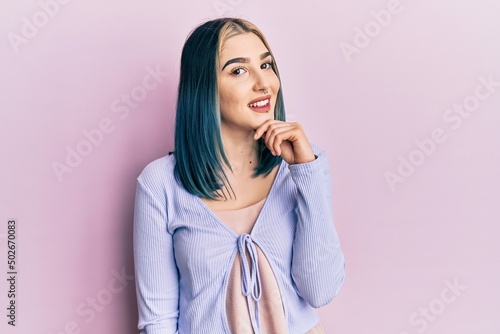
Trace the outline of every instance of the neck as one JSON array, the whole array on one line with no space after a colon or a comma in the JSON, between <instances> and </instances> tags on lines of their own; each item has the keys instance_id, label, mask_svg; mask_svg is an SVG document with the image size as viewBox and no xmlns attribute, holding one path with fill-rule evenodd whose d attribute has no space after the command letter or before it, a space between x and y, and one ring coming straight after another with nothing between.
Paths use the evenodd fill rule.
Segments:
<instances>
[{"instance_id":1,"label":"neck","mask_svg":"<svg viewBox=\"0 0 500 334\"><path fill-rule=\"evenodd\" d=\"M240 130L238 131L222 126L221 128L221 132L225 154L231 166L234 175L249 172L253 172L254 169L259 162L257 153L258 149L258 142L253 139L254 131L245 132Z\"/></svg>"}]
</instances>

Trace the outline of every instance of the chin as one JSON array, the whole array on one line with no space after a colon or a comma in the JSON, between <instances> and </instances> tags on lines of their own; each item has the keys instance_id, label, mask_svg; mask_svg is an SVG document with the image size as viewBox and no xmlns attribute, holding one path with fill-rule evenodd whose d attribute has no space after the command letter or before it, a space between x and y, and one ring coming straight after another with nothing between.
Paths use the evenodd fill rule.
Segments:
<instances>
[{"instance_id":1,"label":"chin","mask_svg":"<svg viewBox=\"0 0 500 334\"><path fill-rule=\"evenodd\" d=\"M265 121L271 119L271 120L274 119L274 113L273 111L269 111L268 113L257 114L256 116L259 120L260 121L264 122Z\"/></svg>"}]
</instances>

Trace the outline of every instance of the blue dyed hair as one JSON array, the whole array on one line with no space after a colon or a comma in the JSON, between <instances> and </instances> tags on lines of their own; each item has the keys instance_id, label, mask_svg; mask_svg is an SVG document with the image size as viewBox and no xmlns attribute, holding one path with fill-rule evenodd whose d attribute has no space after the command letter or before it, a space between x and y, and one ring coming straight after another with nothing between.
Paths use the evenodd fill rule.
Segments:
<instances>
[{"instance_id":1,"label":"blue dyed hair","mask_svg":"<svg viewBox=\"0 0 500 334\"><path fill-rule=\"evenodd\" d=\"M222 197L227 198L223 191L222 196L220 192L224 186L232 198L230 191L234 193L223 169L223 163L231 169L223 148L220 125L221 121L217 81L219 60L219 51L224 41L233 36L245 33L253 33L257 35L272 55L272 51L261 31L254 25L246 20L234 18L221 18L206 22L192 31L185 43L182 51L175 126L175 149L174 153L176 161L174 172L176 180L190 193L200 197L214 199ZM259 164L255 168L254 177L263 174L267 176L276 165L281 164L282 158L278 156L273 156L261 137L258 141ZM273 119L285 121L285 112L280 83ZM279 71L273 60L273 69L279 79Z\"/></svg>"}]
</instances>

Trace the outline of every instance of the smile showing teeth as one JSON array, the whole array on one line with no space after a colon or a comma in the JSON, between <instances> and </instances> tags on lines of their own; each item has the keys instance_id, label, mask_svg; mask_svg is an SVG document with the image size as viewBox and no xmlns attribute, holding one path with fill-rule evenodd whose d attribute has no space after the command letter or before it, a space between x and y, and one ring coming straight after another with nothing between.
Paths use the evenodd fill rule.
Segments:
<instances>
[{"instance_id":1,"label":"smile showing teeth","mask_svg":"<svg viewBox=\"0 0 500 334\"><path fill-rule=\"evenodd\" d=\"M264 99L266 100L259 101L255 103L250 104L247 106L252 107L263 107L268 105L269 103L269 99Z\"/></svg>"}]
</instances>

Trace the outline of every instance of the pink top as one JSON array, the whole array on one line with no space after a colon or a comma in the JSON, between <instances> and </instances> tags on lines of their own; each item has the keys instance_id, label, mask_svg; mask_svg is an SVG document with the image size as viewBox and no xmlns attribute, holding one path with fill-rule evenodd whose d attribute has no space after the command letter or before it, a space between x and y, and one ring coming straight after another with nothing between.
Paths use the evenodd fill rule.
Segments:
<instances>
[{"instance_id":1,"label":"pink top","mask_svg":"<svg viewBox=\"0 0 500 334\"><path fill-rule=\"evenodd\" d=\"M268 261L258 246L256 245L258 261L258 267L262 283L262 293L259 302L259 311L261 334L279 333L288 333L283 308L281 296L278 285ZM244 334L253 333L249 308L255 311L255 302L250 296L246 297L242 293L241 270L241 260L239 256L236 256L229 278L226 299L226 310L228 318L228 323L232 334ZM260 201L250 206L236 210L219 210L214 212L219 218L224 223L239 235L245 233L250 234L253 226L264 204L266 197ZM324 331L319 323L306 334L324 334ZM251 263L248 253L247 252L248 263Z\"/></svg>"}]
</instances>

